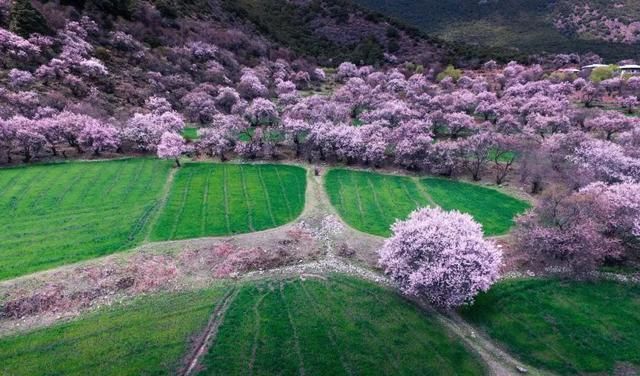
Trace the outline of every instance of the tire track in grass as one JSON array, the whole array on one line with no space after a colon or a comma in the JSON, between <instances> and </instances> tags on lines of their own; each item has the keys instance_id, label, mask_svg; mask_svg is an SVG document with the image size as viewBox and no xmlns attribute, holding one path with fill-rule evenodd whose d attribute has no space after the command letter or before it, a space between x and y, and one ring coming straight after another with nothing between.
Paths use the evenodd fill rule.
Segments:
<instances>
[{"instance_id":1,"label":"tire track in grass","mask_svg":"<svg viewBox=\"0 0 640 376\"><path fill-rule=\"evenodd\" d=\"M226 167L226 165L222 167L223 169L223 185L224 207L224 214L226 225L227 230L227 234L231 234L231 231L229 215L228 189L227 165Z\"/></svg>"},{"instance_id":2,"label":"tire track in grass","mask_svg":"<svg viewBox=\"0 0 640 376\"><path fill-rule=\"evenodd\" d=\"M352 367L349 363L345 358L344 354L341 350L337 343L337 336L335 332L335 328L331 325L326 325L327 331L327 336L329 340L337 352L342 366L346 373L350 375L354 374ZM299 283L306 297L309 302L313 307L318 317L322 317L325 322L327 317L331 317L327 313L322 307L311 295L306 288L303 282L299 280Z\"/></svg>"},{"instance_id":3,"label":"tire track in grass","mask_svg":"<svg viewBox=\"0 0 640 376\"><path fill-rule=\"evenodd\" d=\"M580 370L576 367L574 363L561 354L561 353L556 347L552 346L547 342L546 346L552 353L556 355L557 359L561 360L573 370L577 374L581 374ZM525 332L531 337L535 338L544 339L539 333L535 333L529 329L529 328L522 320L518 319L511 314L504 315L514 322L518 323L521 328ZM580 342L585 343L582 341L578 340ZM577 337L573 339L577 340ZM544 343L546 341L540 341Z\"/></svg>"},{"instance_id":4,"label":"tire track in grass","mask_svg":"<svg viewBox=\"0 0 640 376\"><path fill-rule=\"evenodd\" d=\"M419 202L411 195L405 182L400 182L400 186L401 186L403 191L407 197L408 199L414 203L416 208L418 208L422 206L420 202Z\"/></svg>"},{"instance_id":5,"label":"tire track in grass","mask_svg":"<svg viewBox=\"0 0 640 376\"><path fill-rule=\"evenodd\" d=\"M51 180L58 181L61 174L60 170L54 168L48 173L46 177L38 182L42 189L37 193L35 198L33 198L29 204L29 211L34 212L37 207L42 200L52 191L54 184L50 183Z\"/></svg>"},{"instance_id":6,"label":"tire track in grass","mask_svg":"<svg viewBox=\"0 0 640 376\"><path fill-rule=\"evenodd\" d=\"M59 210L66 195L70 192L72 188L76 186L77 182L81 179L82 175L75 175L70 183L64 190L61 195L57 198L56 199L54 204L52 205L54 206Z\"/></svg>"},{"instance_id":7,"label":"tire track in grass","mask_svg":"<svg viewBox=\"0 0 640 376\"><path fill-rule=\"evenodd\" d=\"M440 206L435 202L426 188L421 182L419 178L413 176L412 180L416 186L418 191L429 203L433 208L436 208Z\"/></svg>"},{"instance_id":8,"label":"tire track in grass","mask_svg":"<svg viewBox=\"0 0 640 376\"><path fill-rule=\"evenodd\" d=\"M160 197L155 204L153 213L152 213L147 229L145 233L144 242L148 242L160 216L167 203L168 199L175 177L177 169L171 169L168 174Z\"/></svg>"},{"instance_id":9,"label":"tire track in grass","mask_svg":"<svg viewBox=\"0 0 640 376\"><path fill-rule=\"evenodd\" d=\"M280 189L282 193L287 209L289 215L288 218L293 218L293 214L291 206L288 198L288 194L286 192L281 176L279 172L279 168L277 166L275 169L274 167L279 184Z\"/></svg>"},{"instance_id":10,"label":"tire track in grass","mask_svg":"<svg viewBox=\"0 0 640 376\"><path fill-rule=\"evenodd\" d=\"M179 223L181 218L184 211L184 207L186 204L188 194L190 190L193 174L190 170L187 182L183 191L180 208L176 214L175 218L170 235L170 239L174 239L175 234Z\"/></svg>"},{"instance_id":11,"label":"tire track in grass","mask_svg":"<svg viewBox=\"0 0 640 376\"><path fill-rule=\"evenodd\" d=\"M373 196L375 205L379 212L380 216L380 217L384 217L385 212L382 208L379 202L374 184L372 183L370 175L367 175L367 182L371 190L372 196Z\"/></svg>"},{"instance_id":12,"label":"tire track in grass","mask_svg":"<svg viewBox=\"0 0 640 376\"><path fill-rule=\"evenodd\" d=\"M140 175L147 161L143 160L140 164L139 162L136 170L134 178L130 180L130 182L127 186L123 192L123 196L126 197L132 191L134 186L139 182Z\"/></svg>"},{"instance_id":13,"label":"tire track in grass","mask_svg":"<svg viewBox=\"0 0 640 376\"><path fill-rule=\"evenodd\" d=\"M283 287L283 282L280 282L279 288L282 301L283 301L285 309L287 313L289 324L292 330L294 342L294 348L296 352L299 362L299 376L305 376L305 371L304 362L299 340L297 329L293 321L293 317L290 310L288 302L284 294Z\"/></svg>"},{"instance_id":14,"label":"tire track in grass","mask_svg":"<svg viewBox=\"0 0 640 376\"><path fill-rule=\"evenodd\" d=\"M362 292L368 295L381 305L382 308L388 306L389 302L381 300L377 293L371 291L350 283L346 280L336 281L335 283L343 285L357 291ZM384 351L385 356L395 370L397 375L401 373L401 368L398 363L397 354L388 346L386 341L382 341L382 347ZM402 316L398 315L391 315L396 323L402 323L402 320L397 320ZM371 333L368 332L366 333L369 338L376 339ZM393 356L391 355L393 352Z\"/></svg>"},{"instance_id":15,"label":"tire track in grass","mask_svg":"<svg viewBox=\"0 0 640 376\"><path fill-rule=\"evenodd\" d=\"M93 188L97 185L97 181L100 177L98 176L100 171L97 169L95 169L91 172L93 172L89 177L90 181L84 188L81 192L80 195L78 202L84 203L84 202L88 201L86 200L87 196L91 190ZM93 167L95 166L90 166Z\"/></svg>"},{"instance_id":16,"label":"tire track in grass","mask_svg":"<svg viewBox=\"0 0 640 376\"><path fill-rule=\"evenodd\" d=\"M237 295L239 290L233 285L223 297L215 308L206 327L205 328L202 335L196 340L193 350L188 353L183 362L183 367L176 373L180 376L187 376L194 375L199 369L199 365L203 355L212 347L214 346L217 333L224 320L225 315L229 307Z\"/></svg>"},{"instance_id":17,"label":"tire track in grass","mask_svg":"<svg viewBox=\"0 0 640 376\"><path fill-rule=\"evenodd\" d=\"M210 177L212 173L212 168L209 168L206 172L207 176L206 176L202 203L201 208L201 223L200 236L206 236L206 230L208 218L208 203L209 191Z\"/></svg>"},{"instance_id":18,"label":"tire track in grass","mask_svg":"<svg viewBox=\"0 0 640 376\"><path fill-rule=\"evenodd\" d=\"M120 180L122 173L125 169L126 168L119 168L115 177L112 181L108 188L104 194L104 197L109 196L114 187L115 187ZM129 162L127 161L123 163L127 164Z\"/></svg>"},{"instance_id":19,"label":"tire track in grass","mask_svg":"<svg viewBox=\"0 0 640 376\"><path fill-rule=\"evenodd\" d=\"M344 187L342 183L342 180L339 176L337 180L338 186L338 199L339 203L338 212L342 213L346 213L346 210L344 204Z\"/></svg>"},{"instance_id":20,"label":"tire track in grass","mask_svg":"<svg viewBox=\"0 0 640 376\"><path fill-rule=\"evenodd\" d=\"M368 295L376 301L382 306L388 306L390 302L381 300L378 294L368 289L364 288L346 280L343 280L339 282L341 284ZM427 338L423 339L423 336L418 336L417 341L427 348L432 349L433 353L439 360L438 364L442 365L445 364L450 368L451 366L449 361L442 356L438 349L439 346L435 345ZM403 322L400 315L391 315L395 322L398 323L403 324ZM400 369L395 356L392 361L392 365L398 370ZM390 351L387 346L382 345L386 349L385 354ZM450 374L456 374L452 368ZM446 328L442 326L442 330L446 332ZM420 309L420 306L415 308Z\"/></svg>"},{"instance_id":21,"label":"tire track in grass","mask_svg":"<svg viewBox=\"0 0 640 376\"><path fill-rule=\"evenodd\" d=\"M272 223L272 224L275 228L277 226L273 212L268 190L263 178L262 173L262 168L261 166L257 166L258 175L263 191L268 210Z\"/></svg>"},{"instance_id":22,"label":"tire track in grass","mask_svg":"<svg viewBox=\"0 0 640 376\"><path fill-rule=\"evenodd\" d=\"M255 329L255 333L253 342L252 346L251 355L248 366L248 370L250 375L252 375L254 370L255 362L259 345L260 332L261 328L261 318L259 309L262 303L266 296L267 296L271 293L268 292L259 297L253 307L255 322L256 322Z\"/></svg>"},{"instance_id":23,"label":"tire track in grass","mask_svg":"<svg viewBox=\"0 0 640 376\"><path fill-rule=\"evenodd\" d=\"M249 229L252 232L256 231L255 230L253 226L253 214L252 207L249 196L247 190L245 177L244 173L244 169L242 165L240 165L239 171L240 169L241 180L243 193L245 200L245 204L247 208L248 213L247 217Z\"/></svg>"},{"instance_id":24,"label":"tire track in grass","mask_svg":"<svg viewBox=\"0 0 640 376\"><path fill-rule=\"evenodd\" d=\"M365 223L364 218L364 213L361 198L359 191L359 186L357 176L354 180L352 175L350 180L352 181L356 198L356 201L358 206L360 218L360 222L363 227Z\"/></svg>"},{"instance_id":25,"label":"tire track in grass","mask_svg":"<svg viewBox=\"0 0 640 376\"><path fill-rule=\"evenodd\" d=\"M25 188L21 190L17 196L12 196L8 203L7 208L15 212L20 201L20 199L24 197L31 188L34 181L38 176L37 174L33 174L33 175L26 183L26 184Z\"/></svg>"},{"instance_id":26,"label":"tire track in grass","mask_svg":"<svg viewBox=\"0 0 640 376\"><path fill-rule=\"evenodd\" d=\"M0 198L2 197L6 190L15 185L16 180L17 180L23 175L21 174L15 174L11 179L7 181L7 182L4 186L0 188Z\"/></svg>"}]
</instances>

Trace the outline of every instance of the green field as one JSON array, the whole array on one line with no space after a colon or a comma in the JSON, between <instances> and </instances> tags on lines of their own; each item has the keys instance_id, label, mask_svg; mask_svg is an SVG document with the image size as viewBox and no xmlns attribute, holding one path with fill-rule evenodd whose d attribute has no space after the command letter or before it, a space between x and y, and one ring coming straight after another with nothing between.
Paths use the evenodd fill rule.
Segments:
<instances>
[{"instance_id":1,"label":"green field","mask_svg":"<svg viewBox=\"0 0 640 376\"><path fill-rule=\"evenodd\" d=\"M5 279L131 248L144 237L143 231L156 206L171 167L171 162L148 159L129 159L113 161L64 163L15 168L0 169L0 226L2 233L0 237L0 280Z\"/></svg>"},{"instance_id":2,"label":"green field","mask_svg":"<svg viewBox=\"0 0 640 376\"><path fill-rule=\"evenodd\" d=\"M640 367L640 286L636 284L622 284L611 282L599 282L595 283L537 279L505 281L493 286L489 292L478 296L474 305L463 311L463 316L485 331L511 352L530 364L562 374L612 374L615 367L624 363L631 364L638 371Z\"/></svg>"},{"instance_id":3,"label":"green field","mask_svg":"<svg viewBox=\"0 0 640 376\"><path fill-rule=\"evenodd\" d=\"M357 229L365 232L383 236L387 236L391 234L389 227L397 218L404 219L414 210L418 207L429 206L429 199L426 195L411 178L405 177L379 174L361 171L356 171L341 169L332 169L325 175L325 187L331 201L345 222Z\"/></svg>"},{"instance_id":4,"label":"green field","mask_svg":"<svg viewBox=\"0 0 640 376\"><path fill-rule=\"evenodd\" d=\"M215 307L226 290L223 286L194 292L166 293L139 298L127 304L103 309L77 320L16 336L0 338L0 374L16 376L39 375L166 375L174 374L189 346L189 339L202 331Z\"/></svg>"},{"instance_id":5,"label":"green field","mask_svg":"<svg viewBox=\"0 0 640 376\"><path fill-rule=\"evenodd\" d=\"M504 194L496 190L475 185L451 180L431 178L421 180L427 191L436 204L446 210L451 210L455 209L472 215L483 227L485 234L490 235L498 235L506 233L512 227L515 216L529 209L529 204L525 202Z\"/></svg>"},{"instance_id":6,"label":"green field","mask_svg":"<svg viewBox=\"0 0 640 376\"><path fill-rule=\"evenodd\" d=\"M305 280L263 282L244 286L228 310L213 346L204 358L202 375L234 375L245 374L268 375L295 375L299 374L314 375L468 375L484 374L484 369L477 359L468 352L458 339L447 334L444 329L427 315L405 301L394 292L368 282L335 275L327 280Z\"/></svg>"},{"instance_id":7,"label":"green field","mask_svg":"<svg viewBox=\"0 0 640 376\"><path fill-rule=\"evenodd\" d=\"M193 141L199 139L198 130L200 129L196 127L185 127L182 131L182 135L185 139L189 141Z\"/></svg>"},{"instance_id":8,"label":"green field","mask_svg":"<svg viewBox=\"0 0 640 376\"><path fill-rule=\"evenodd\" d=\"M369 172L340 169L333 169L328 172L325 179L325 186L330 199L345 222L358 230L387 237L391 234L390 226L397 219L405 219L415 208L437 205L447 210L456 209L470 214L482 224L486 235L496 235L506 233L512 225L514 216L528 208L528 204L495 190L457 181L431 178L418 180L408 177L378 174Z\"/></svg>"},{"instance_id":9,"label":"green field","mask_svg":"<svg viewBox=\"0 0 640 376\"><path fill-rule=\"evenodd\" d=\"M284 224L296 218L303 210L306 185L306 171L300 167L279 165L246 165L234 164L188 163L177 172L165 207L152 232L151 240L183 239L196 237L228 235L263 230Z\"/></svg>"}]
</instances>

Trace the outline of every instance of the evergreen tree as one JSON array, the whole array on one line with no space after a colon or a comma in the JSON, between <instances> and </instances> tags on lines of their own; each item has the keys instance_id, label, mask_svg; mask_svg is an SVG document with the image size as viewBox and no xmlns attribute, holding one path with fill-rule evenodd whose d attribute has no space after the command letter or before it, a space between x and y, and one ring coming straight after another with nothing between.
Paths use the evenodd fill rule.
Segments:
<instances>
[{"instance_id":1,"label":"evergreen tree","mask_svg":"<svg viewBox=\"0 0 640 376\"><path fill-rule=\"evenodd\" d=\"M45 35L52 33L45 19L39 11L33 7L30 0L16 0L10 14L9 29L15 33L23 37L27 37L33 33L39 33Z\"/></svg>"}]
</instances>

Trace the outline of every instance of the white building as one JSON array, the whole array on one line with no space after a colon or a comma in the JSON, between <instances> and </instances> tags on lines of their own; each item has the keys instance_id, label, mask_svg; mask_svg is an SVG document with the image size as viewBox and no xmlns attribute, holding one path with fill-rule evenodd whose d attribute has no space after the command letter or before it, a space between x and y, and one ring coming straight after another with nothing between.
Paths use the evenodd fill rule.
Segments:
<instances>
[{"instance_id":1,"label":"white building","mask_svg":"<svg viewBox=\"0 0 640 376\"><path fill-rule=\"evenodd\" d=\"M640 75L640 65L624 65L619 67L620 70L622 74L633 75Z\"/></svg>"}]
</instances>

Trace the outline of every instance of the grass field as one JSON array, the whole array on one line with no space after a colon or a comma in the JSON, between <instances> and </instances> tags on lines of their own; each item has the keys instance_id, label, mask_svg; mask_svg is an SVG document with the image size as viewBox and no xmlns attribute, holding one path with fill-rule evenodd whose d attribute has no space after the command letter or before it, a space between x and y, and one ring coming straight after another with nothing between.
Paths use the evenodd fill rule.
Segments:
<instances>
[{"instance_id":1,"label":"grass field","mask_svg":"<svg viewBox=\"0 0 640 376\"><path fill-rule=\"evenodd\" d=\"M0 374L16 376L39 375L173 375L188 348L190 336L201 332L214 308L225 292L225 288L217 287L195 292L167 293L139 298L128 304L103 309L77 320L17 336L0 338Z\"/></svg>"},{"instance_id":2,"label":"grass field","mask_svg":"<svg viewBox=\"0 0 640 376\"><path fill-rule=\"evenodd\" d=\"M128 159L105 162L79 162L0 169L0 258L0 280L9 278L130 248L142 239L145 227L157 203L171 167L171 162L148 159Z\"/></svg>"},{"instance_id":3,"label":"grass field","mask_svg":"<svg viewBox=\"0 0 640 376\"><path fill-rule=\"evenodd\" d=\"M383 236L387 236L391 234L389 227L397 218L403 219L417 207L424 207L429 205L429 200L425 193L421 191L416 183L410 177L404 177L341 169L332 169L325 175L325 187L332 203L346 223L355 228L365 232Z\"/></svg>"},{"instance_id":4,"label":"grass field","mask_svg":"<svg viewBox=\"0 0 640 376\"><path fill-rule=\"evenodd\" d=\"M481 224L486 235L498 235L506 233L512 227L515 216L529 209L529 204L490 188L481 187L477 185L450 180L433 178L421 179L421 181L436 204L446 210L456 209L471 215Z\"/></svg>"},{"instance_id":5,"label":"grass field","mask_svg":"<svg viewBox=\"0 0 640 376\"><path fill-rule=\"evenodd\" d=\"M390 226L397 219L405 219L409 213L419 207L438 205L447 210L456 209L470 214L482 224L486 235L498 235L507 232L512 225L514 216L528 208L528 204L498 191L476 185L450 180L429 178L418 181L409 177L396 176L341 169L333 169L328 172L325 179L325 186L330 199L345 222L358 230L387 237L391 234Z\"/></svg>"},{"instance_id":6,"label":"grass field","mask_svg":"<svg viewBox=\"0 0 640 376\"><path fill-rule=\"evenodd\" d=\"M196 237L228 235L261 230L282 225L296 218L303 209L306 184L306 171L300 167L273 165L253 165L198 163L188 163L177 172L165 207L152 232L151 240L183 239Z\"/></svg>"},{"instance_id":7,"label":"grass field","mask_svg":"<svg viewBox=\"0 0 640 376\"><path fill-rule=\"evenodd\" d=\"M612 282L601 282L595 283L537 279L506 281L496 285L487 293L479 295L473 306L463 311L464 316L506 347L511 352L530 364L562 374L612 374L615 367L624 363L632 364L638 373L640 366L640 286L631 284L620 284Z\"/></svg>"},{"instance_id":8,"label":"grass field","mask_svg":"<svg viewBox=\"0 0 640 376\"><path fill-rule=\"evenodd\" d=\"M196 127L185 127L182 131L182 135L185 139L189 141L193 141L199 139L198 130L200 129Z\"/></svg>"},{"instance_id":9,"label":"grass field","mask_svg":"<svg viewBox=\"0 0 640 376\"><path fill-rule=\"evenodd\" d=\"M364 281L338 276L323 280L305 280L263 282L244 286L228 310L215 342L203 361L205 368L201 375L235 375L244 374L267 375L298 375L302 369L306 375L470 375L483 374L484 368L461 344L458 339L447 334L441 326L391 291Z\"/></svg>"}]
</instances>

